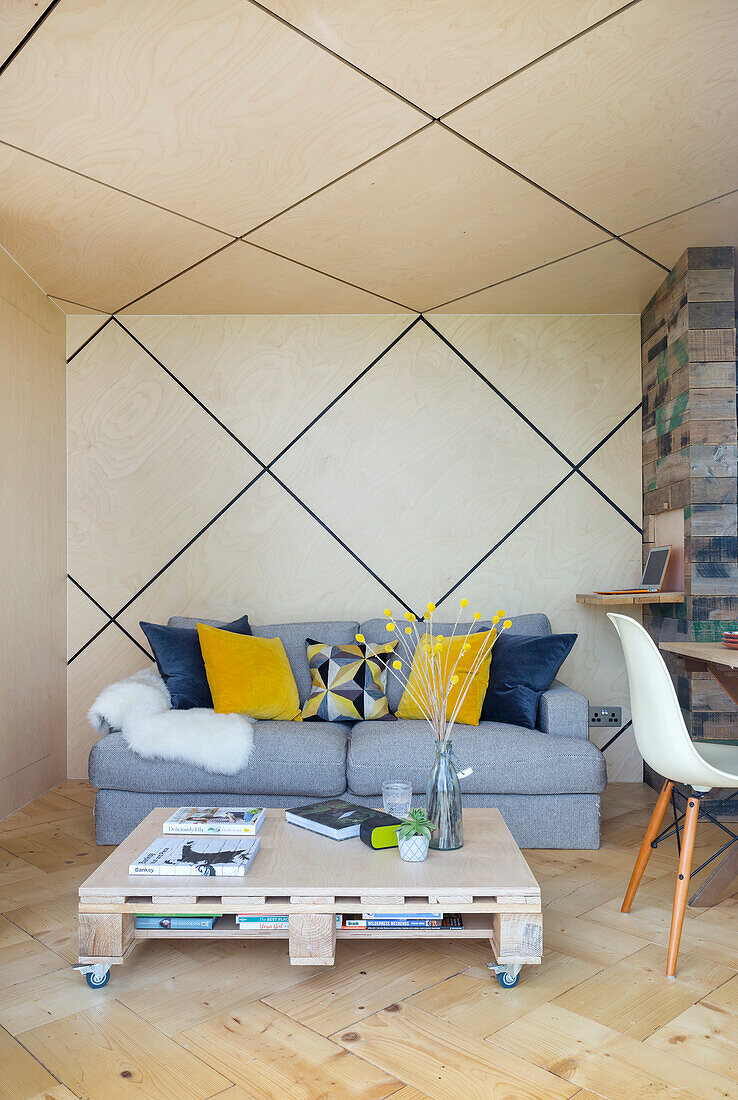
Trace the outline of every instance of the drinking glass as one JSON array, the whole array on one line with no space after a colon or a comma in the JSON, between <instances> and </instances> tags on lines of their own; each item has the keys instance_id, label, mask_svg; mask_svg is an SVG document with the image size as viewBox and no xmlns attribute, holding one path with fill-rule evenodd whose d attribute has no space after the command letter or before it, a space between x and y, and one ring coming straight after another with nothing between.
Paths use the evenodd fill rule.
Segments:
<instances>
[{"instance_id":1,"label":"drinking glass","mask_svg":"<svg viewBox=\"0 0 738 1100\"><path fill-rule=\"evenodd\" d=\"M385 812L399 818L405 818L410 810L412 799L412 788L410 784L401 782L384 782L382 786L383 807Z\"/></svg>"}]
</instances>

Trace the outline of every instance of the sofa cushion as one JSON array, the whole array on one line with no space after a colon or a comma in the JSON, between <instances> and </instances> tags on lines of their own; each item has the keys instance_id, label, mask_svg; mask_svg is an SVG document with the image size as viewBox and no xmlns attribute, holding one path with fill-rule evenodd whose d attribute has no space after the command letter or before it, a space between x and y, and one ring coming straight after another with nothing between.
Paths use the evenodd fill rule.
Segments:
<instances>
[{"instance_id":1,"label":"sofa cushion","mask_svg":"<svg viewBox=\"0 0 738 1100\"><path fill-rule=\"evenodd\" d=\"M536 729L540 698L549 689L565 659L569 654L577 638L573 633L533 637L520 635L510 635L505 631L497 640L493 649L491 667L482 709L482 718L487 721L503 722L531 729Z\"/></svg>"},{"instance_id":2,"label":"sofa cushion","mask_svg":"<svg viewBox=\"0 0 738 1100\"><path fill-rule=\"evenodd\" d=\"M454 755L459 767L473 767L473 773L462 781L462 793L549 794L595 793L605 789L606 773L604 757L593 743L577 738L553 737L542 732L504 724L483 722L476 726L455 727L452 738ZM426 722L399 720L393 724L366 722L356 724L351 732L347 761L348 788L358 795L372 796L380 794L383 781L397 780L411 783L415 794L423 794L434 759L434 737Z\"/></svg>"},{"instance_id":3,"label":"sofa cushion","mask_svg":"<svg viewBox=\"0 0 738 1100\"><path fill-rule=\"evenodd\" d=\"M263 794L292 797L300 794L317 798L341 795L346 790L345 757L349 727L335 723L311 723L304 726L288 721L254 722L254 750L245 768L233 775L214 774L188 764L167 760L145 759L130 750L120 732L114 732L98 741L91 749L89 761L89 777L92 785L99 788L146 792L211 792L221 794L247 792L254 797Z\"/></svg>"},{"instance_id":4,"label":"sofa cushion","mask_svg":"<svg viewBox=\"0 0 738 1100\"><path fill-rule=\"evenodd\" d=\"M203 661L199 638L195 629L185 629L159 625L141 621L139 625L148 639L160 674L168 689L173 709L182 710L201 707L208 708L214 705ZM244 635L251 635L248 615L244 615L239 619L223 627L228 631Z\"/></svg>"},{"instance_id":5,"label":"sofa cushion","mask_svg":"<svg viewBox=\"0 0 738 1100\"><path fill-rule=\"evenodd\" d=\"M551 634L550 622L545 614L536 613L517 616L511 619L512 624L507 633L529 635L534 636ZM368 620L360 625L360 630L369 642L379 643L387 642L388 634L387 627L387 617ZM391 712L396 712L403 693L403 685L390 669L388 675L387 696ZM454 628L454 622L438 622L434 620L434 633L450 636ZM474 633L490 629L492 620L482 620L473 624ZM456 628L456 633L466 633L469 623L459 623ZM406 624L401 613L397 620L398 628L403 629ZM398 657L404 658L403 646L401 641L398 650ZM409 670L407 661L403 660L403 672L407 676ZM170 620L171 625L179 624ZM255 634L259 628L253 628Z\"/></svg>"},{"instance_id":6,"label":"sofa cushion","mask_svg":"<svg viewBox=\"0 0 738 1100\"><path fill-rule=\"evenodd\" d=\"M312 638L323 643L342 644L354 641L359 628L358 622L344 621L327 621L295 623L273 624L258 626L251 624L252 636L266 638L280 638L284 646L297 685L300 703L302 707L310 694L311 682L307 656L307 637ZM169 626L195 628L198 622L217 627L224 627L222 622L205 619L196 619L175 616L169 619ZM387 640L385 631L383 641Z\"/></svg>"}]
</instances>

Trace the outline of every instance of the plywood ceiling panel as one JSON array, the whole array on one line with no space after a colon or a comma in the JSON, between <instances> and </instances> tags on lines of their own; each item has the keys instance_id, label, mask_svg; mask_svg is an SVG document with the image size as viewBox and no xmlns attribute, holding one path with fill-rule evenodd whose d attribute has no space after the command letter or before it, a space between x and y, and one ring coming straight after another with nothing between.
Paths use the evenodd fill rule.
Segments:
<instances>
[{"instance_id":1,"label":"plywood ceiling panel","mask_svg":"<svg viewBox=\"0 0 738 1100\"><path fill-rule=\"evenodd\" d=\"M413 330L273 467L277 474L398 593L417 609L446 589L560 479L570 467L481 381L423 322ZM443 424L441 436L413 427L428 423ZM371 460L364 445L356 446L356 440L370 440ZM320 462L305 463L309 454L320 456ZM362 506L354 504L359 492Z\"/></svg>"},{"instance_id":2,"label":"plywood ceiling panel","mask_svg":"<svg viewBox=\"0 0 738 1100\"><path fill-rule=\"evenodd\" d=\"M0 23L0 64L6 61L50 4L52 0L2 0L2 5Z\"/></svg>"},{"instance_id":3,"label":"plywood ceiling panel","mask_svg":"<svg viewBox=\"0 0 738 1100\"><path fill-rule=\"evenodd\" d=\"M665 272L662 268L616 240L612 240L451 302L434 311L433 315L467 313L492 314L638 314L664 278Z\"/></svg>"},{"instance_id":4,"label":"plywood ceiling panel","mask_svg":"<svg viewBox=\"0 0 738 1100\"><path fill-rule=\"evenodd\" d=\"M66 0L51 15L7 71L2 82L3 119L0 138L238 236L419 127L425 119L419 113L254 6L239 0L212 3L208 0L162 0L150 5L136 0Z\"/></svg>"},{"instance_id":5,"label":"plywood ceiling panel","mask_svg":"<svg viewBox=\"0 0 738 1100\"><path fill-rule=\"evenodd\" d=\"M625 238L657 259L670 269L687 247L731 246L738 249L738 190L727 195L644 227L630 234Z\"/></svg>"},{"instance_id":6,"label":"plywood ceiling panel","mask_svg":"<svg viewBox=\"0 0 738 1100\"><path fill-rule=\"evenodd\" d=\"M204 323L202 317L126 316L123 323L159 359L266 464L286 446L401 334L412 320L406 316L344 316L308 315L284 317L214 316Z\"/></svg>"},{"instance_id":7,"label":"plywood ceiling panel","mask_svg":"<svg viewBox=\"0 0 738 1100\"><path fill-rule=\"evenodd\" d=\"M238 240L221 252L131 305L123 314L226 314L396 313L406 308L304 266Z\"/></svg>"},{"instance_id":8,"label":"plywood ceiling panel","mask_svg":"<svg viewBox=\"0 0 738 1100\"><path fill-rule=\"evenodd\" d=\"M432 324L573 461L578 462L641 401L640 375L630 367L640 356L640 328L638 316L432 316ZM636 462L636 473L640 484L640 464Z\"/></svg>"},{"instance_id":9,"label":"plywood ceiling panel","mask_svg":"<svg viewBox=\"0 0 738 1100\"><path fill-rule=\"evenodd\" d=\"M436 117L521 68L622 6L619 0L583 0L575 5L569 0L438 0L409 0L401 4L387 0L269 0L266 7Z\"/></svg>"},{"instance_id":10,"label":"plywood ceiling panel","mask_svg":"<svg viewBox=\"0 0 738 1100\"><path fill-rule=\"evenodd\" d=\"M738 59L738 6L731 0L673 0L666 6L658 0L643 0L447 118L447 123L618 234L727 191L736 185L735 136L738 129L738 92L735 75Z\"/></svg>"},{"instance_id":11,"label":"plywood ceiling panel","mask_svg":"<svg viewBox=\"0 0 738 1100\"><path fill-rule=\"evenodd\" d=\"M433 125L250 235L252 241L418 309L423 310L605 238L605 234L438 125Z\"/></svg>"},{"instance_id":12,"label":"plywood ceiling panel","mask_svg":"<svg viewBox=\"0 0 738 1100\"><path fill-rule=\"evenodd\" d=\"M47 292L109 313L228 242L228 237L0 143L0 242Z\"/></svg>"}]
</instances>

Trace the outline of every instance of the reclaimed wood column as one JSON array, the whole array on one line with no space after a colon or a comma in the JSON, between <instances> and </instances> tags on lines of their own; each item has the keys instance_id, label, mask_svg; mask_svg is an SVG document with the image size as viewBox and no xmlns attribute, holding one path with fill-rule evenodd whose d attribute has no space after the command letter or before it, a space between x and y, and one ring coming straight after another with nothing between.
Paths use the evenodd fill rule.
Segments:
<instances>
[{"instance_id":1,"label":"reclaimed wood column","mask_svg":"<svg viewBox=\"0 0 738 1100\"><path fill-rule=\"evenodd\" d=\"M684 530L684 602L679 605L648 606L643 622L654 640L719 641L725 629L738 629L738 518L737 503L738 453L736 433L736 327L734 285L734 253L732 248L705 247L687 249L642 313L643 471L644 553L658 541L659 515L681 511ZM738 740L738 711L720 685L708 673L688 672L680 658L666 655L687 725L694 739ZM661 786L659 777L646 775L653 786Z\"/></svg>"}]
</instances>

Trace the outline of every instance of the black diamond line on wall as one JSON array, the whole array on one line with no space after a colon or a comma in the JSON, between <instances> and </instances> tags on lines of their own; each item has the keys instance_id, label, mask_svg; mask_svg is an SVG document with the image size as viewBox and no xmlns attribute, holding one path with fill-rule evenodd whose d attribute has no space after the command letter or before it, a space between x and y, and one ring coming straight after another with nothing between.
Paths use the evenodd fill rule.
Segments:
<instances>
[{"instance_id":1,"label":"black diamond line on wall","mask_svg":"<svg viewBox=\"0 0 738 1100\"><path fill-rule=\"evenodd\" d=\"M616 513L641 535L643 530L598 486L581 469L641 408L641 402L606 434L578 463L574 462L423 315L419 314L269 462L265 463L150 350L114 315L110 317L68 357L68 364L113 321L227 434L261 467L260 471L205 525L182 547L112 616L72 577L68 578L110 619L68 661L68 665L113 622L151 660L151 655L117 620L136 600L246 493L265 474L271 478L406 610L415 613L410 605L399 595L306 504L271 468L279 460L394 348L417 324L423 323L512 411L572 469L555 485L450 588L435 601L438 607L486 561L576 473L614 509Z\"/></svg>"},{"instance_id":2,"label":"black diamond line on wall","mask_svg":"<svg viewBox=\"0 0 738 1100\"><path fill-rule=\"evenodd\" d=\"M101 627L67 660L67 665L71 664L86 648L112 624L116 626L146 657L153 661L153 657L147 649L137 641L135 637L124 627L118 622L116 617L111 615L75 578L68 573L67 578L101 613L107 617L108 621Z\"/></svg>"}]
</instances>

